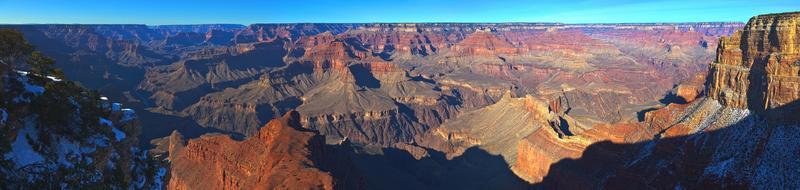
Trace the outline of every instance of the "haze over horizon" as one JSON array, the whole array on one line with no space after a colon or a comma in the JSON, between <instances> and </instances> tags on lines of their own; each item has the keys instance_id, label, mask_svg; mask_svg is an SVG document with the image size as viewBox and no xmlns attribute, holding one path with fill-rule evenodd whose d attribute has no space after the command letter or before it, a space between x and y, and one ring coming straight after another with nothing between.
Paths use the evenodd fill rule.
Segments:
<instances>
[{"instance_id":1,"label":"haze over horizon","mask_svg":"<svg viewBox=\"0 0 800 190\"><path fill-rule=\"evenodd\" d=\"M545 1L529 2L518 0L504 0L487 2L471 0L463 1L450 0L433 2L420 0L392 1L361 1L351 0L339 1L317 0L301 2L293 1L259 1L251 0L221 3L213 1L186 1L182 0L166 2L150 1L131 1L127 0L110 2L94 0L60 1L51 0L35 1L0 0L0 23L7 24L145 24L150 25L227 23L232 24L275 23L387 23L464 22L468 23L483 22L495 23L500 22L547 22L572 23L639 23L662 22L745 22L753 15L794 11L800 9L800 1L779 0L773 1L753 1L747 0L725 1L720 0L702 1L679 0L675 1L616 1L584 0L567 3L555 1Z\"/></svg>"}]
</instances>

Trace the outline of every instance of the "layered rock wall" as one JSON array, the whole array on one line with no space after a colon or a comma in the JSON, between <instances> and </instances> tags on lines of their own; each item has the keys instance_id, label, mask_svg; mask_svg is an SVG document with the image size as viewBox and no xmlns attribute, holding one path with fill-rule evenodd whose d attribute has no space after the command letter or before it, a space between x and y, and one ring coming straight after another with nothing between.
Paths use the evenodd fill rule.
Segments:
<instances>
[{"instance_id":1,"label":"layered rock wall","mask_svg":"<svg viewBox=\"0 0 800 190\"><path fill-rule=\"evenodd\" d=\"M724 105L732 107L760 111L781 106L796 100L800 98L800 32L800 13L788 13L784 14L772 14L753 17L743 30L737 32L730 37L721 38L716 60L711 64L708 93L709 97L719 100Z\"/></svg>"}]
</instances>

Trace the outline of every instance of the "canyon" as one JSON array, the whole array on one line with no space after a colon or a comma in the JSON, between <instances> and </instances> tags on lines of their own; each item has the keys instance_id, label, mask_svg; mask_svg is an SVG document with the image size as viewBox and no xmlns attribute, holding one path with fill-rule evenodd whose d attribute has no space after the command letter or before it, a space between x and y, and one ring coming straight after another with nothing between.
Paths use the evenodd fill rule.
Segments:
<instances>
[{"instance_id":1,"label":"canyon","mask_svg":"<svg viewBox=\"0 0 800 190\"><path fill-rule=\"evenodd\" d=\"M797 188L798 154L800 143L796 143L800 93L800 13L756 15L748 22L602 24L521 23L406 23L199 25L1 25L21 32L37 49L54 58L66 77L136 110L138 137L125 141L140 146L165 169L163 186L168 189L603 189Z\"/></svg>"}]
</instances>

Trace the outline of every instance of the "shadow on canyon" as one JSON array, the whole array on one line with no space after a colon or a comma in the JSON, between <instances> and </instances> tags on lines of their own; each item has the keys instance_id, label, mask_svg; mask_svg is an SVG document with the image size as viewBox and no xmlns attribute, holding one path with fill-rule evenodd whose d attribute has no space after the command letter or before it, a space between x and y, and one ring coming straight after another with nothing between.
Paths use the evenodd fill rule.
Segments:
<instances>
[{"instance_id":1,"label":"shadow on canyon","mask_svg":"<svg viewBox=\"0 0 800 190\"><path fill-rule=\"evenodd\" d=\"M375 148L371 150L347 142L341 145L326 145L329 155L323 160L328 167L321 168L331 173L337 181L337 189L473 189L527 189L529 184L517 176L510 170L510 166L498 155L493 155L481 149L474 147L468 149L461 155L448 160L444 153L427 148L428 155L419 159L414 158L410 153L404 150L393 148Z\"/></svg>"},{"instance_id":2,"label":"shadow on canyon","mask_svg":"<svg viewBox=\"0 0 800 190\"><path fill-rule=\"evenodd\" d=\"M206 127L202 127L189 117L180 117L151 112L143 109L138 109L137 115L139 116L142 123L142 130L147 132L141 133L139 137L140 142L140 146L146 149L150 149L155 146L149 141L156 139L169 136L173 130L176 130L187 139L191 139L199 137L205 134L218 133L227 135L236 140L244 140L245 136L242 134L225 131L216 128Z\"/></svg>"},{"instance_id":3,"label":"shadow on canyon","mask_svg":"<svg viewBox=\"0 0 800 190\"><path fill-rule=\"evenodd\" d=\"M651 140L631 144L606 141L597 142L587 147L579 159L563 159L551 165L549 170L542 182L533 185L533 189L596 189L600 187L607 189L656 189L682 186L691 189L715 189L722 188L745 189L749 187L748 182L743 182L726 177L720 180L702 177L706 168L712 164L714 149L709 149L708 143L720 143L712 141L722 138L755 130L764 130L767 136L771 135L773 129L782 125L797 125L800 121L797 116L800 112L800 101L795 101L780 107L753 113L733 125L718 130L703 132L685 136L661 138L657 135ZM770 152L762 151L755 154L770 154ZM765 146L766 142L761 142L756 146ZM761 155L751 155L753 160ZM766 129L756 129L762 126Z\"/></svg>"},{"instance_id":4,"label":"shadow on canyon","mask_svg":"<svg viewBox=\"0 0 800 190\"><path fill-rule=\"evenodd\" d=\"M800 111L800 100L780 107L760 112L754 112L734 124L724 128L683 136L661 138L655 135L651 140L634 143L615 143L608 141L597 142L584 149L580 159L563 159L550 165L549 171L540 183L530 184L514 174L501 156L491 154L477 147L468 148L462 155L448 159L444 153L427 148L428 156L417 159L408 151L395 148L370 148L345 142L341 145L325 145L325 155L313 155L317 163L322 163L321 169L331 173L337 181L336 189L598 189L659 189L665 187L669 188L681 186L690 189L746 189L751 184L728 177L717 178L706 175L708 167L713 166L714 149L707 146L724 146L720 141L736 134L748 133L754 130L762 130L766 132L754 134L769 135L778 125L790 125L800 123L800 118L795 117ZM757 152L757 154L772 154L769 152ZM741 155L756 157L760 155ZM764 146L765 142L757 145Z\"/></svg>"}]
</instances>

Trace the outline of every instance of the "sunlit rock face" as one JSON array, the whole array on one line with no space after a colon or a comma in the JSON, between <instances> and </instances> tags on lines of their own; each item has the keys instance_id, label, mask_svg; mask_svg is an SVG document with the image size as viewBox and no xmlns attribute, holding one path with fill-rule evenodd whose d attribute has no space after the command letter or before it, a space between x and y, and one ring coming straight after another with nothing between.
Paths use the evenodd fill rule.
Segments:
<instances>
[{"instance_id":1,"label":"sunlit rock face","mask_svg":"<svg viewBox=\"0 0 800 190\"><path fill-rule=\"evenodd\" d=\"M800 98L800 61L800 41L798 37L800 13L791 13L787 14L780 14L760 15L752 18L748 24L740 31L729 37L722 38L717 54L717 58L711 66L711 76L709 92L709 97L716 99L726 106L759 111L778 107L794 101Z\"/></svg>"},{"instance_id":2,"label":"sunlit rock face","mask_svg":"<svg viewBox=\"0 0 800 190\"><path fill-rule=\"evenodd\" d=\"M191 140L185 146L177 150L170 148L173 152L171 158L171 179L167 189L333 189L334 183L330 174L319 170L319 165L314 163L313 159L323 154L323 139L313 132L301 131L298 127L299 118L296 112L291 112L281 118L273 120L259 130L256 136L251 137L244 141L238 142L224 135L210 135Z\"/></svg>"}]
</instances>

